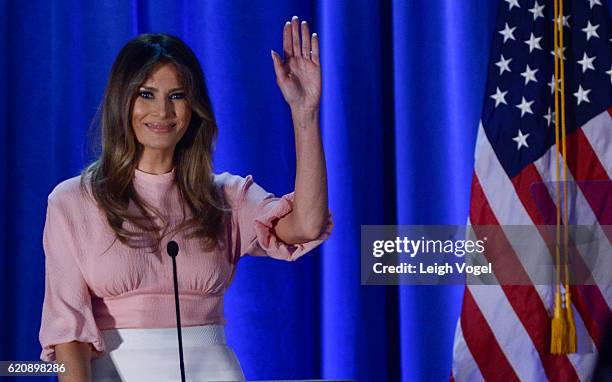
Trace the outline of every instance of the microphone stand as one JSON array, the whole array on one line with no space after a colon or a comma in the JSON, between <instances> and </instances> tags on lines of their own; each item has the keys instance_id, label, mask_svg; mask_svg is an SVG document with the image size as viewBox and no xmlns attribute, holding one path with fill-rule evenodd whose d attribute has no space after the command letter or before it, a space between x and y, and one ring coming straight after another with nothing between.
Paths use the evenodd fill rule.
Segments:
<instances>
[{"instance_id":1,"label":"microphone stand","mask_svg":"<svg viewBox=\"0 0 612 382\"><path fill-rule=\"evenodd\" d=\"M176 257L178 255L179 249L178 245L176 241L170 241L167 245L167 251L168 255L172 258L174 291L176 312L177 324L177 329L179 349L181 380L182 382L186 382L185 376L184 361L182 339L179 299L178 284L177 272Z\"/></svg>"}]
</instances>

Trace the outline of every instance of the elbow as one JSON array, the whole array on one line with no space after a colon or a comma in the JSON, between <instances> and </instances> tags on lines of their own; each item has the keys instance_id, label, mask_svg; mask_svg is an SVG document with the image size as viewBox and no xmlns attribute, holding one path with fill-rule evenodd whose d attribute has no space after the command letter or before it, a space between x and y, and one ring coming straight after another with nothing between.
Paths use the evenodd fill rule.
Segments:
<instances>
[{"instance_id":1,"label":"elbow","mask_svg":"<svg viewBox=\"0 0 612 382\"><path fill-rule=\"evenodd\" d=\"M301 230L301 234L302 238L306 241L311 241L315 240L320 237L325 227L325 223L324 219L319 221L310 222L304 225Z\"/></svg>"}]
</instances>

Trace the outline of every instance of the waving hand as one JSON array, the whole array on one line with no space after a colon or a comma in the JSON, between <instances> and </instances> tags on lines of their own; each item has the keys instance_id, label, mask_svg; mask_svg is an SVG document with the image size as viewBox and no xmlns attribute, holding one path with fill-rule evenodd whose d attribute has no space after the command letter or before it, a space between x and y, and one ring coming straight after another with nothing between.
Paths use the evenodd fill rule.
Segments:
<instances>
[{"instance_id":1,"label":"waving hand","mask_svg":"<svg viewBox=\"0 0 612 382\"><path fill-rule=\"evenodd\" d=\"M298 17L294 16L291 21L286 23L283 30L283 41L284 61L276 51L271 52L278 85L285 99L292 109L307 110L318 109L321 95L321 70L319 58L319 40L316 33L310 34L308 25L306 21L299 22Z\"/></svg>"}]
</instances>

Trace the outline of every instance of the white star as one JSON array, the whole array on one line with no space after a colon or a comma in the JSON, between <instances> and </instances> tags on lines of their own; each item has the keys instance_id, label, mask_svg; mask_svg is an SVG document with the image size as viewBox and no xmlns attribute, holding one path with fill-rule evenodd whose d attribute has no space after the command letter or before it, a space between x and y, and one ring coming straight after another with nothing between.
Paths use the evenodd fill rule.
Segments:
<instances>
[{"instance_id":1,"label":"white star","mask_svg":"<svg viewBox=\"0 0 612 382\"><path fill-rule=\"evenodd\" d=\"M600 1L601 0L588 0L590 4L590 8L591 10L594 6L595 5L602 5Z\"/></svg>"},{"instance_id":2,"label":"white star","mask_svg":"<svg viewBox=\"0 0 612 382\"><path fill-rule=\"evenodd\" d=\"M565 45L562 50L562 52L560 48L558 50L559 55L562 56L563 60L566 60L566 58L564 54L564 53L566 49ZM551 52L551 55L555 56L554 50L554 48Z\"/></svg>"},{"instance_id":3,"label":"white star","mask_svg":"<svg viewBox=\"0 0 612 382\"><path fill-rule=\"evenodd\" d=\"M536 1L533 8L529 9L528 11L532 13L534 21L537 20L538 17L540 17L544 18L543 11L543 10L545 6L543 5L540 6L537 1Z\"/></svg>"},{"instance_id":4,"label":"white star","mask_svg":"<svg viewBox=\"0 0 612 382\"><path fill-rule=\"evenodd\" d=\"M580 105L583 101L587 103L590 103L590 100L588 98L588 93L592 90L588 89L585 89L587 90L582 89L581 85L579 85L579 89L578 90L574 95L577 99L577 105Z\"/></svg>"},{"instance_id":5,"label":"white star","mask_svg":"<svg viewBox=\"0 0 612 382\"><path fill-rule=\"evenodd\" d=\"M563 26L566 27L570 28L569 21L569 17L571 17L571 15L566 15L568 16L563 16ZM558 16L557 18L552 20L554 22L556 21L555 25L558 25L560 20Z\"/></svg>"},{"instance_id":6,"label":"white star","mask_svg":"<svg viewBox=\"0 0 612 382\"><path fill-rule=\"evenodd\" d=\"M590 58L589 58L585 52L582 59L576 62L582 65L582 69L583 73L587 71L589 69L595 70L594 66L593 65L593 61L597 58L594 56Z\"/></svg>"},{"instance_id":7,"label":"white star","mask_svg":"<svg viewBox=\"0 0 612 382\"><path fill-rule=\"evenodd\" d=\"M526 67L525 71L521 73L521 77L522 75L525 79L525 85L526 85L531 81L538 83L537 82L535 75L535 73L540 69L536 69L532 70L529 66L530 65L526 65Z\"/></svg>"},{"instance_id":8,"label":"white star","mask_svg":"<svg viewBox=\"0 0 612 382\"><path fill-rule=\"evenodd\" d=\"M509 5L509 10L511 10L515 5L518 8L520 8L520 6L518 2L518 0L505 0Z\"/></svg>"},{"instance_id":9,"label":"white star","mask_svg":"<svg viewBox=\"0 0 612 382\"><path fill-rule=\"evenodd\" d=\"M612 82L612 66L611 64L611 69L609 69L611 70L604 72L610 76L611 84Z\"/></svg>"},{"instance_id":10,"label":"white star","mask_svg":"<svg viewBox=\"0 0 612 382\"><path fill-rule=\"evenodd\" d=\"M508 24L509 23L505 23L505 28L501 31L497 32L504 36L504 40L503 41L504 43L509 39L515 40L515 37L513 35L513 33L516 28L517 27L510 28Z\"/></svg>"},{"instance_id":11,"label":"white star","mask_svg":"<svg viewBox=\"0 0 612 382\"><path fill-rule=\"evenodd\" d=\"M554 73L551 78L551 80L548 84L551 90L551 94L554 94ZM559 86L560 87L561 80L559 78L557 82Z\"/></svg>"},{"instance_id":12,"label":"white star","mask_svg":"<svg viewBox=\"0 0 612 382\"><path fill-rule=\"evenodd\" d=\"M520 150L523 146L527 148L528 148L527 139L527 138L530 134L529 133L525 134L522 133L520 129L519 128L518 135L515 137L511 139L516 142L517 142L517 150Z\"/></svg>"},{"instance_id":13,"label":"white star","mask_svg":"<svg viewBox=\"0 0 612 382\"><path fill-rule=\"evenodd\" d=\"M495 65L499 67L500 69L500 75L504 73L504 71L512 72L511 71L509 67L509 63L513 60L511 58L506 60L502 53L500 60Z\"/></svg>"},{"instance_id":14,"label":"white star","mask_svg":"<svg viewBox=\"0 0 612 382\"><path fill-rule=\"evenodd\" d=\"M600 25L591 25L589 20L588 23L586 27L582 29L581 30L586 33L586 38L588 42L590 38L590 37L594 37L599 38L597 31L596 31L599 26Z\"/></svg>"},{"instance_id":15,"label":"white star","mask_svg":"<svg viewBox=\"0 0 612 382\"><path fill-rule=\"evenodd\" d=\"M554 92L555 81L554 74L553 74L551 78L551 80L548 84L548 86L549 86L551 90L551 94L555 93Z\"/></svg>"},{"instance_id":16,"label":"white star","mask_svg":"<svg viewBox=\"0 0 612 382\"><path fill-rule=\"evenodd\" d=\"M529 51L530 53L535 49L537 49L542 50L541 45L540 47L539 41L543 38L541 37L536 38L532 32L529 39L524 41L529 47Z\"/></svg>"},{"instance_id":17,"label":"white star","mask_svg":"<svg viewBox=\"0 0 612 382\"><path fill-rule=\"evenodd\" d=\"M520 104L519 104L515 106L521 110L521 117L523 117L525 113L533 114L532 109L531 111L531 106L534 102L535 101L530 101L528 102L523 96Z\"/></svg>"},{"instance_id":18,"label":"white star","mask_svg":"<svg viewBox=\"0 0 612 382\"><path fill-rule=\"evenodd\" d=\"M497 86L496 93L490 96L492 98L495 100L495 106L496 108L500 103L507 104L506 100L505 99L505 95L509 92L507 91L502 92Z\"/></svg>"},{"instance_id":19,"label":"white star","mask_svg":"<svg viewBox=\"0 0 612 382\"><path fill-rule=\"evenodd\" d=\"M550 106L546 115L544 115L544 117L547 121L547 126L550 126L551 122L554 124L555 124L555 113L551 111L551 110Z\"/></svg>"}]
</instances>

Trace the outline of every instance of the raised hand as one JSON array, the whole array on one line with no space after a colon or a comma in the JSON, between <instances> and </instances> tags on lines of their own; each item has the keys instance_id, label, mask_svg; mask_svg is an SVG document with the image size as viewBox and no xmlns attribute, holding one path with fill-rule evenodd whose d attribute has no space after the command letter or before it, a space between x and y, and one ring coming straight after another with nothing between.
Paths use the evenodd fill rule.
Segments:
<instances>
[{"instance_id":1,"label":"raised hand","mask_svg":"<svg viewBox=\"0 0 612 382\"><path fill-rule=\"evenodd\" d=\"M305 20L300 24L297 16L294 16L291 21L286 23L283 30L283 41L284 61L273 49L271 53L278 85L286 101L294 111L318 110L321 96L321 70L319 56L319 40L316 33L310 34L308 25Z\"/></svg>"}]
</instances>

